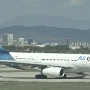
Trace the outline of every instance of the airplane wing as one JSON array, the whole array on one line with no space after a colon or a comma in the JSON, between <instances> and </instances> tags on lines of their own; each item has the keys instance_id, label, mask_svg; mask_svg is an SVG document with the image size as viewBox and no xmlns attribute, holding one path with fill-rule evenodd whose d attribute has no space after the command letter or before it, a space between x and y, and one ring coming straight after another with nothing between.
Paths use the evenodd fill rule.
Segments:
<instances>
[{"instance_id":1,"label":"airplane wing","mask_svg":"<svg viewBox=\"0 0 90 90\"><path fill-rule=\"evenodd\" d=\"M52 63L50 64L40 63L36 63L24 61L23 62L12 60L0 60L0 63L6 65L7 64L20 65L24 66L29 65L32 67L40 67L38 68L43 67L60 67L64 69L72 69L77 68L75 66L71 65L67 65L62 63L60 64L56 64Z\"/></svg>"}]
</instances>

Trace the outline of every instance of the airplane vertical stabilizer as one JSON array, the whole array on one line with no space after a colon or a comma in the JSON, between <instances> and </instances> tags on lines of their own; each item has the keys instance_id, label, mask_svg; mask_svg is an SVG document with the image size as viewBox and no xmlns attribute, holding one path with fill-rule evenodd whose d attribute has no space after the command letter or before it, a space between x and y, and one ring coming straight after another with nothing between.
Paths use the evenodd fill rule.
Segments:
<instances>
[{"instance_id":1,"label":"airplane vertical stabilizer","mask_svg":"<svg viewBox=\"0 0 90 90\"><path fill-rule=\"evenodd\" d=\"M14 60L14 59L9 52L0 46L0 60Z\"/></svg>"}]
</instances>

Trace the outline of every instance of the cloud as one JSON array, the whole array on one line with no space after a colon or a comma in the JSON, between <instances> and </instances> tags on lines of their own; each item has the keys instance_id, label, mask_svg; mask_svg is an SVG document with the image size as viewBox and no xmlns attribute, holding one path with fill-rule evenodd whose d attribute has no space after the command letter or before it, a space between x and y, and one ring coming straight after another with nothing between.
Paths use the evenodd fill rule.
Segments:
<instances>
[{"instance_id":1,"label":"cloud","mask_svg":"<svg viewBox=\"0 0 90 90\"><path fill-rule=\"evenodd\" d=\"M84 2L81 0L70 0L70 1L63 5L63 7L75 7L84 5Z\"/></svg>"}]
</instances>

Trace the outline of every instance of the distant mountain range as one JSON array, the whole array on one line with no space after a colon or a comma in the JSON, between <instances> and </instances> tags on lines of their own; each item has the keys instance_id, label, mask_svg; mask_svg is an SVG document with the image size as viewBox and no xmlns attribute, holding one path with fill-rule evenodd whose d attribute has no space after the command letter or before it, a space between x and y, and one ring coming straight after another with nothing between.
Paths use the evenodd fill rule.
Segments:
<instances>
[{"instance_id":1,"label":"distant mountain range","mask_svg":"<svg viewBox=\"0 0 90 90\"><path fill-rule=\"evenodd\" d=\"M66 28L49 27L45 26L38 26L28 27L17 25L15 26L8 27L2 28L0 28L0 35L1 37L3 33L13 33L14 35L14 37L15 39L20 38L24 38L29 39L27 38L32 38L37 42L53 42L53 38L55 41L56 42L61 44L65 44L66 42L66 38L70 38L70 41L73 42L81 42L79 41L84 42L89 42L90 44L90 30L82 30L78 29Z\"/></svg>"},{"instance_id":2,"label":"distant mountain range","mask_svg":"<svg viewBox=\"0 0 90 90\"><path fill-rule=\"evenodd\" d=\"M59 16L51 16L37 15L32 15L28 16L20 16L12 19L8 21L1 24L0 23L0 28L12 26L16 25L20 25L28 27L36 26L41 25L51 27L66 28L71 28L82 29L83 30L90 29L90 21L80 20L76 20L63 17Z\"/></svg>"}]
</instances>

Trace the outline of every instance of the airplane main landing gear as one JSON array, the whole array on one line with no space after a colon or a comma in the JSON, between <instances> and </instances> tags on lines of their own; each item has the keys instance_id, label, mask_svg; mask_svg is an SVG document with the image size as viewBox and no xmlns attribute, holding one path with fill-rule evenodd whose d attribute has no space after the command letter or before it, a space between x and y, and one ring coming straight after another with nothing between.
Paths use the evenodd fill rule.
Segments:
<instances>
[{"instance_id":1,"label":"airplane main landing gear","mask_svg":"<svg viewBox=\"0 0 90 90\"><path fill-rule=\"evenodd\" d=\"M42 74L38 75L35 75L35 78L38 79L47 79L47 76L45 75L40 75Z\"/></svg>"},{"instance_id":2,"label":"airplane main landing gear","mask_svg":"<svg viewBox=\"0 0 90 90\"><path fill-rule=\"evenodd\" d=\"M47 76L45 75L43 75L42 70L45 68L47 68L42 66L41 69L41 74L37 75L35 75L35 78L38 79L47 79Z\"/></svg>"},{"instance_id":3,"label":"airplane main landing gear","mask_svg":"<svg viewBox=\"0 0 90 90\"><path fill-rule=\"evenodd\" d=\"M64 76L61 78L65 78L63 79L67 78L67 76L65 73Z\"/></svg>"}]
</instances>

